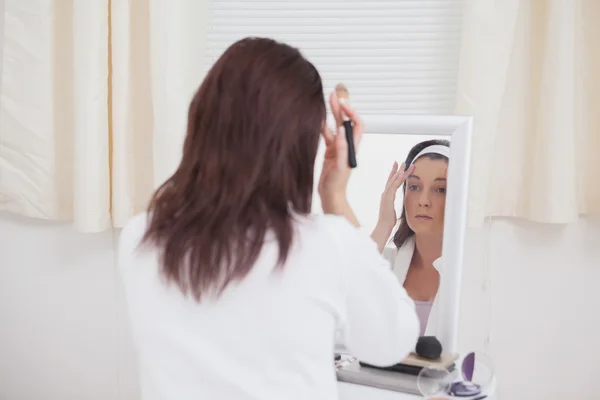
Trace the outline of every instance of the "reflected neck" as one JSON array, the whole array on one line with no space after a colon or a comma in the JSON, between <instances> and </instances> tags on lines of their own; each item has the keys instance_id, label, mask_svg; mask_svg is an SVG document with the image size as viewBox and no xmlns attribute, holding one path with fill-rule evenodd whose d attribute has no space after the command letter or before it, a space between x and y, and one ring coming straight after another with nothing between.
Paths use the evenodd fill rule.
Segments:
<instances>
[{"instance_id":1,"label":"reflected neck","mask_svg":"<svg viewBox=\"0 0 600 400\"><path fill-rule=\"evenodd\" d=\"M434 261L441 257L442 251L442 236L433 236L415 235L415 254L418 259L422 265L433 265Z\"/></svg>"}]
</instances>

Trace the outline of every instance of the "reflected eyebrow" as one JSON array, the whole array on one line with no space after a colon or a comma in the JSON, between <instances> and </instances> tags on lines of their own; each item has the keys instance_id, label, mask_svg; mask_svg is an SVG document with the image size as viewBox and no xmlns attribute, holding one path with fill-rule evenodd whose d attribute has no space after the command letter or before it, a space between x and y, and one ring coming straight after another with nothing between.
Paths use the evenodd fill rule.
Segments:
<instances>
[{"instance_id":1,"label":"reflected eyebrow","mask_svg":"<svg viewBox=\"0 0 600 400\"><path fill-rule=\"evenodd\" d=\"M434 181L441 181L446 182L447 180L448 179L441 177L437 177L439 178L435 178ZM411 178L419 180L422 179L419 176L415 175L411 175L407 178Z\"/></svg>"}]
</instances>

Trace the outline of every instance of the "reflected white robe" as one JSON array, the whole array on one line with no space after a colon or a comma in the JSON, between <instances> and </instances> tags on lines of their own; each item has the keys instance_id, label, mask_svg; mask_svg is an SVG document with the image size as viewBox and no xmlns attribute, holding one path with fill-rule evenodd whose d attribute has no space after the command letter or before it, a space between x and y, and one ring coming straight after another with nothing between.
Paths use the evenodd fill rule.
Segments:
<instances>
[{"instance_id":1,"label":"reflected white robe","mask_svg":"<svg viewBox=\"0 0 600 400\"><path fill-rule=\"evenodd\" d=\"M413 236L406 241L402 247L398 249L393 243L385 247L382 254L390 262L393 271L401 284L404 284L415 249L415 242ZM429 316L425 332L425 336L436 336L439 310L439 306L438 295L434 299ZM433 262L433 265L440 275L440 283L441 281L441 276L442 258L440 257Z\"/></svg>"}]
</instances>

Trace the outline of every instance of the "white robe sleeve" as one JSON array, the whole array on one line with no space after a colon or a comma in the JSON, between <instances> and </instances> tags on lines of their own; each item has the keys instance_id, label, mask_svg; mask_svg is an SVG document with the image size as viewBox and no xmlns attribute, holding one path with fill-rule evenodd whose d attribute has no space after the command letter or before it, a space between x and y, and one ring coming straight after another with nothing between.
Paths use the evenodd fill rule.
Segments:
<instances>
[{"instance_id":1,"label":"white robe sleeve","mask_svg":"<svg viewBox=\"0 0 600 400\"><path fill-rule=\"evenodd\" d=\"M349 352L361 361L378 366L388 366L398 363L414 350L418 338L420 326L414 303L393 273L389 261L380 254L375 243L365 231L352 227L347 221L338 243L343 243L341 273L344 286L344 306L341 318L344 343Z\"/></svg>"}]
</instances>

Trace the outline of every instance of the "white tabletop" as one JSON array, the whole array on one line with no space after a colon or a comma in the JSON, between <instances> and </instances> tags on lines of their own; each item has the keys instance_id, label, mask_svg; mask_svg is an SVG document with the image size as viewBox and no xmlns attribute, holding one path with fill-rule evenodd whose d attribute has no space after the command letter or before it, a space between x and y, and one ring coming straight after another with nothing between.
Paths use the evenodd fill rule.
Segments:
<instances>
[{"instance_id":1,"label":"white tabletop","mask_svg":"<svg viewBox=\"0 0 600 400\"><path fill-rule=\"evenodd\" d=\"M367 386L343 382L338 382L338 391L340 400L417 400L422 399L422 397L394 391L379 389Z\"/></svg>"},{"instance_id":2,"label":"white tabletop","mask_svg":"<svg viewBox=\"0 0 600 400\"><path fill-rule=\"evenodd\" d=\"M416 377L395 372L375 370L358 366L356 362L344 369L351 373L341 374L338 370L338 391L340 400L411 400L424 399L419 395L408 393L416 390L411 383L412 379L416 381ZM494 378L487 386L483 392L476 396L469 398L461 398L461 400L467 400L479 398L483 395L488 395L487 400L494 400L493 395L496 389L496 382ZM397 383L389 383L392 378ZM443 398L456 399L453 397L447 396Z\"/></svg>"},{"instance_id":3,"label":"white tabletop","mask_svg":"<svg viewBox=\"0 0 600 400\"><path fill-rule=\"evenodd\" d=\"M338 386L339 400L423 400L423 397L404 393L386 390L360 385L343 382L338 382ZM493 400L495 396L493 394L495 390L495 380L492 385L485 391L474 398L477 398L487 393L492 393L485 400ZM456 399L453 397L442 397L449 399ZM470 398L461 398L461 400L467 400Z\"/></svg>"}]
</instances>

